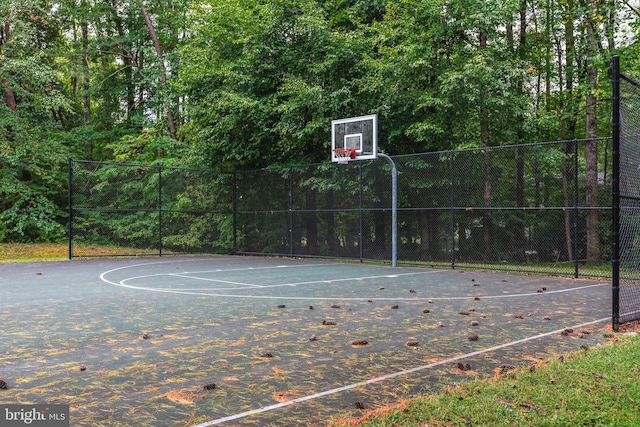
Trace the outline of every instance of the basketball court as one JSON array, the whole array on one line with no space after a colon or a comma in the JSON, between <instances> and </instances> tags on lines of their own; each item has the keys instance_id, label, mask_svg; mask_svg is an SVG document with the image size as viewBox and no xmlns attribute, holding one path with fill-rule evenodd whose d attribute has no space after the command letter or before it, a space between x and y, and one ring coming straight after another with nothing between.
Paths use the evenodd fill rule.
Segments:
<instances>
[{"instance_id":1,"label":"basketball court","mask_svg":"<svg viewBox=\"0 0 640 427\"><path fill-rule=\"evenodd\" d=\"M377 115L333 120L331 161L339 163L384 158L392 170L392 258L389 263L338 262L316 259L240 256L207 256L105 259L0 265L0 334L3 340L0 355L0 376L9 386L0 392L1 403L70 404L71 425L150 426L272 425L276 426L327 425L334 417L354 415L416 394L435 393L453 383L496 375L511 366L527 367L555 354L586 350L602 341L611 320L611 282L603 281L397 266L397 181L394 160L377 150Z\"/></svg>"},{"instance_id":2,"label":"basketball court","mask_svg":"<svg viewBox=\"0 0 640 427\"><path fill-rule=\"evenodd\" d=\"M545 357L598 345L610 323L611 286L610 282L464 271L283 258L218 256L109 259L0 265L1 333L0 376L10 387L0 391L0 403L70 404L72 425L208 426L213 425L324 425L336 415L356 414L413 394L435 392L447 384L494 375L501 364L528 367Z\"/></svg>"}]
</instances>

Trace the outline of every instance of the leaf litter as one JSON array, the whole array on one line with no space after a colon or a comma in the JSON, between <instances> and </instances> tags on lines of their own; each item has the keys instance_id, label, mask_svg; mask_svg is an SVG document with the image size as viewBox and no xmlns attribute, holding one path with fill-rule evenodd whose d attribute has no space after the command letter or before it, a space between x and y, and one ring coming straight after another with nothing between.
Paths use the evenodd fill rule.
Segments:
<instances>
[{"instance_id":1,"label":"leaf litter","mask_svg":"<svg viewBox=\"0 0 640 427\"><path fill-rule=\"evenodd\" d=\"M369 402L372 398L382 400L432 389L437 384L454 383L468 375L477 375L483 368L487 374L506 361L517 366L553 349L572 349L575 345L559 336L506 349L500 357L491 354L463 363L473 365L473 369L458 370L455 364L438 364L450 357L470 352L469 308L463 303L437 303L425 317L425 301L414 301L405 288L402 309L389 310L389 303L340 302L340 311L317 303L311 311L307 302L287 303L284 311L262 302L231 304L202 300L195 303L192 297L149 294L145 301L132 300L128 292L122 291L103 298L100 305L88 312L79 305L41 305L25 306L18 321L6 312L0 314L0 324L12 334L5 337L12 351L0 354L0 377L14 384L0 395L12 401L33 401L71 404L74 423L90 425L183 425L185 420L205 420L253 409L274 401L280 402L422 365L436 364L432 369L315 400L277 414L282 423L294 424L301 420L326 419L339 411L359 410L352 402ZM544 306L517 301L505 312L503 301L484 298L475 302L481 313L495 314L473 328L485 348L534 334L545 316L558 319L558 312L569 311L560 299L546 300ZM589 318L588 304L577 302L570 310L576 318ZM598 334L584 334L582 340L596 341ZM492 288L489 280L482 280L484 293ZM205 392L202 387L213 382L218 386ZM533 313L520 319L513 318L514 313ZM323 318L337 323L332 326L322 326ZM84 373L76 369L81 363L89 367ZM141 330L149 334L149 340L140 339ZM259 358L260 353L272 353L273 358ZM312 342L307 339L313 334L320 338ZM423 295L428 293L412 284Z\"/></svg>"}]
</instances>

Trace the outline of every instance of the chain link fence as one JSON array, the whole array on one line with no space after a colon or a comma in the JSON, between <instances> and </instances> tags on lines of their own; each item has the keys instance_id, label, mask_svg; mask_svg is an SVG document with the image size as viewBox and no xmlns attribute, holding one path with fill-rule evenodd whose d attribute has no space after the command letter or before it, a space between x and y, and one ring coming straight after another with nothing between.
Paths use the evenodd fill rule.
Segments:
<instances>
[{"instance_id":1,"label":"chain link fence","mask_svg":"<svg viewBox=\"0 0 640 427\"><path fill-rule=\"evenodd\" d=\"M483 268L588 277L610 277L611 193L611 140L607 138L410 155L393 157L398 173L398 262L456 268ZM325 164L296 166L237 173L237 203L236 210L238 253L292 256L343 257L363 260L386 261L391 260L391 169L384 161L351 162L347 165ZM587 144L596 144L599 151L598 206L586 207L585 152ZM596 241L587 241L586 217L590 213L597 216ZM587 260L587 244L597 246L597 258Z\"/></svg>"},{"instance_id":2,"label":"chain link fence","mask_svg":"<svg viewBox=\"0 0 640 427\"><path fill-rule=\"evenodd\" d=\"M640 319L640 154L640 83L626 76L619 74L619 65L614 62L614 102L614 128L614 142L617 147L617 157L619 166L618 185L613 194L619 193L614 205L618 212L618 223L614 225L614 234L617 234L616 245L619 252L614 256L613 305L613 324L614 330L618 329L619 324Z\"/></svg>"},{"instance_id":3,"label":"chain link fence","mask_svg":"<svg viewBox=\"0 0 640 427\"><path fill-rule=\"evenodd\" d=\"M328 163L303 165L224 174L212 171L78 161L70 161L70 256L197 253L225 253L304 257L344 258L388 262L392 255L392 195L390 166L381 159L340 164ZM596 139L394 156L398 177L398 263L455 268L482 268L583 277L609 277L611 250L611 139ZM586 145L596 144L598 151L598 205L586 207ZM586 219L589 214L597 216L596 240L587 236ZM597 257L587 260L587 245L595 246Z\"/></svg>"},{"instance_id":4,"label":"chain link fence","mask_svg":"<svg viewBox=\"0 0 640 427\"><path fill-rule=\"evenodd\" d=\"M171 168L155 166L69 160L69 257L152 255L159 255L183 253L233 253L232 191L233 176L206 170Z\"/></svg>"}]
</instances>

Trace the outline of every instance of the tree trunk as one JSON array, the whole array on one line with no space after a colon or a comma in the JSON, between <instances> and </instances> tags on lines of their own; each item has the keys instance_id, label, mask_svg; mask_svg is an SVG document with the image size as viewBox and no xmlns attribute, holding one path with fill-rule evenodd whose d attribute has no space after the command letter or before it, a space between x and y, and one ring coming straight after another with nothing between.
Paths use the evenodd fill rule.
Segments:
<instances>
[{"instance_id":1,"label":"tree trunk","mask_svg":"<svg viewBox=\"0 0 640 427\"><path fill-rule=\"evenodd\" d=\"M525 159L525 152L524 147L521 146L516 149L516 176L515 199L516 207L524 207L525 199L524 179ZM522 229L518 231L524 231Z\"/></svg>"},{"instance_id":2,"label":"tree trunk","mask_svg":"<svg viewBox=\"0 0 640 427\"><path fill-rule=\"evenodd\" d=\"M305 215L306 217L307 251L307 255L319 255L318 244L318 230L317 225L318 223L316 214L311 212L317 205L316 196L316 192L312 190L308 190L306 197L306 207L308 211Z\"/></svg>"},{"instance_id":3,"label":"tree trunk","mask_svg":"<svg viewBox=\"0 0 640 427\"><path fill-rule=\"evenodd\" d=\"M567 260L570 261L574 260L573 253L573 243L571 221L571 214L569 200L569 172L566 159L570 157L570 145L566 142L562 144L564 155L561 162L562 188L563 200L563 212ZM556 45L558 60L559 92L559 111L563 112L565 107L564 86L564 68L562 64L563 55L561 43L557 42ZM566 140L566 119L561 116L560 123L560 140Z\"/></svg>"},{"instance_id":4,"label":"tree trunk","mask_svg":"<svg viewBox=\"0 0 640 427\"><path fill-rule=\"evenodd\" d=\"M387 234L386 216L384 211L377 210L373 212L374 228L375 239L374 242L374 248L373 259L383 259L387 258L386 247L387 249L387 237L389 241L391 236Z\"/></svg>"},{"instance_id":5,"label":"tree trunk","mask_svg":"<svg viewBox=\"0 0 640 427\"><path fill-rule=\"evenodd\" d=\"M130 123L136 109L135 94L135 84L133 78L134 71L133 70L134 65L133 54L125 49L122 49L121 57L124 65L123 69L126 77L126 104L127 102L126 119L128 123ZM122 39L126 39L126 33L122 19L117 12L117 8L115 4L110 4L113 12L113 19L114 25L119 37ZM139 72L141 72L140 66L138 65ZM103 69L105 65L103 61Z\"/></svg>"},{"instance_id":6,"label":"tree trunk","mask_svg":"<svg viewBox=\"0 0 640 427\"><path fill-rule=\"evenodd\" d=\"M484 193L483 197L485 206L488 207L491 205L492 195L491 169L491 159L489 150L485 150L483 155L485 163L485 170ZM490 257L491 251L491 220L490 211L486 210L483 216L483 229L484 258ZM488 113L485 106L481 104L479 113L481 140L482 146L489 147L489 126ZM480 32L479 39L481 51L487 49L487 39L484 33Z\"/></svg>"},{"instance_id":7,"label":"tree trunk","mask_svg":"<svg viewBox=\"0 0 640 427\"><path fill-rule=\"evenodd\" d=\"M513 25L511 21L512 17L509 17L509 19L506 26L506 40L507 46L510 51L512 51L514 47L514 40Z\"/></svg>"},{"instance_id":8,"label":"tree trunk","mask_svg":"<svg viewBox=\"0 0 640 427\"><path fill-rule=\"evenodd\" d=\"M140 5L140 9L146 23L155 48L156 53L160 61L159 68L161 72L161 82L165 90L167 86L166 81L166 70L164 62L163 54L160 43L151 20L144 5ZM166 109L170 137L175 140L177 140L177 132L170 103L168 103Z\"/></svg>"},{"instance_id":9,"label":"tree trunk","mask_svg":"<svg viewBox=\"0 0 640 427\"><path fill-rule=\"evenodd\" d=\"M437 260L440 250L439 240L438 235L440 227L439 226L439 215L438 211L427 210L429 211L419 211L418 221L420 230L420 237L421 241L420 246L421 251L420 255L420 259L424 261Z\"/></svg>"},{"instance_id":10,"label":"tree trunk","mask_svg":"<svg viewBox=\"0 0 640 427\"><path fill-rule=\"evenodd\" d=\"M552 58L551 51L552 47L551 40L551 25L552 13L550 0L546 0L545 3L546 14L545 19L545 90L545 110L550 112L551 106L551 83L552 75L551 77Z\"/></svg>"},{"instance_id":11,"label":"tree trunk","mask_svg":"<svg viewBox=\"0 0 640 427\"><path fill-rule=\"evenodd\" d=\"M575 59L575 47L574 24L573 18L574 10L574 4L573 0L568 0L566 12L563 14L567 17L565 21L565 28L566 52L565 57L566 65L565 69L566 73L566 92L567 96L565 100L565 104L570 113L575 113L573 94L574 73L576 64ZM571 114L572 118L566 120L567 130L566 138L571 139L575 138L576 118Z\"/></svg>"},{"instance_id":12,"label":"tree trunk","mask_svg":"<svg viewBox=\"0 0 640 427\"><path fill-rule=\"evenodd\" d=\"M5 102L9 109L13 111L17 111L17 103L14 91L10 87L9 83L5 79L1 79L1 83L3 87L5 96ZM0 41L0 49L3 44L9 40L10 36L10 31L11 29L9 23L5 23L3 27L3 32L2 37ZM0 62L0 68L2 65Z\"/></svg>"},{"instance_id":13,"label":"tree trunk","mask_svg":"<svg viewBox=\"0 0 640 427\"><path fill-rule=\"evenodd\" d=\"M563 198L564 206L563 212L564 216L565 237L567 254L567 260L571 261L574 260L571 215L569 200L569 183L568 170L566 158L569 157L569 153L570 147L568 143L563 143L565 156L563 158L561 165Z\"/></svg>"},{"instance_id":14,"label":"tree trunk","mask_svg":"<svg viewBox=\"0 0 640 427\"><path fill-rule=\"evenodd\" d=\"M597 141L593 140L589 140L586 144L586 152L585 156L586 162L586 226L587 248L587 262L592 263L596 263L600 261L600 241L597 228L598 224L598 160L597 162L598 150ZM595 96L591 92L587 97L586 134L587 138L595 138L597 134L595 106ZM591 69L588 73L590 82L593 84L592 78L597 78L597 72Z\"/></svg>"},{"instance_id":15,"label":"tree trunk","mask_svg":"<svg viewBox=\"0 0 640 427\"><path fill-rule=\"evenodd\" d=\"M86 126L89 122L91 114L90 97L89 92L90 88L89 81L89 62L88 47L89 49L88 40L88 24L83 21L81 30L82 34L82 42L84 53L84 60L82 77L83 95L83 113L84 125ZM87 158L91 158L93 153L91 140L85 140L85 151Z\"/></svg>"},{"instance_id":16,"label":"tree trunk","mask_svg":"<svg viewBox=\"0 0 640 427\"><path fill-rule=\"evenodd\" d=\"M71 91L75 99L76 95L77 97L78 89L78 77L75 71L73 71L70 77ZM74 21L72 24L72 32L74 45L78 42L78 37L76 25Z\"/></svg>"},{"instance_id":17,"label":"tree trunk","mask_svg":"<svg viewBox=\"0 0 640 427\"><path fill-rule=\"evenodd\" d=\"M338 246L336 235L336 224L335 217L338 213L330 211L325 214L326 226L326 241L328 248L329 254L337 254ZM327 194L327 206L334 206L334 194L333 190L329 190Z\"/></svg>"},{"instance_id":18,"label":"tree trunk","mask_svg":"<svg viewBox=\"0 0 640 427\"><path fill-rule=\"evenodd\" d=\"M522 1L520 9L520 17L519 48L522 57L524 55L526 44L526 29L527 23L526 16L526 8L527 4L526 1Z\"/></svg>"},{"instance_id":19,"label":"tree trunk","mask_svg":"<svg viewBox=\"0 0 640 427\"><path fill-rule=\"evenodd\" d=\"M492 187L491 176L492 166L490 150L484 150L483 154L485 165L485 176L483 198L484 206L488 208L491 206L492 198ZM490 214L490 210L485 210L483 217L483 224L482 228L483 232L483 242L484 244L483 259L491 259L491 235L492 223Z\"/></svg>"},{"instance_id":20,"label":"tree trunk","mask_svg":"<svg viewBox=\"0 0 640 427\"><path fill-rule=\"evenodd\" d=\"M565 31L565 41L564 45L566 66L562 70L562 48L560 42L558 49L559 76L563 76L566 72L566 91L562 91L562 79L560 82L560 111L563 113L561 121L561 139L563 140L575 138L576 121L574 117L567 119L565 109L573 111L573 87L575 59L575 46L573 12L574 5L573 0L568 0L566 10L564 11L565 21L564 27ZM564 150L565 157L562 162L563 187L564 213L565 237L568 260L572 261L577 259L577 254L574 253L573 230L575 225L571 220L571 213L569 208L574 202L570 202L569 185L571 169L568 167L566 159L570 158L573 151L570 144L564 143ZM574 186L578 184L574 181Z\"/></svg>"},{"instance_id":21,"label":"tree trunk","mask_svg":"<svg viewBox=\"0 0 640 427\"><path fill-rule=\"evenodd\" d=\"M606 2L608 17L606 25L606 29L608 46L609 52L613 53L615 49L615 41L616 13L616 4L615 0L610 0Z\"/></svg>"},{"instance_id":22,"label":"tree trunk","mask_svg":"<svg viewBox=\"0 0 640 427\"><path fill-rule=\"evenodd\" d=\"M2 81L3 89L4 87L5 100L7 107L14 112L17 111L17 101L16 101L14 92L11 89L7 81L3 79Z\"/></svg>"},{"instance_id":23,"label":"tree trunk","mask_svg":"<svg viewBox=\"0 0 640 427\"><path fill-rule=\"evenodd\" d=\"M525 203L525 147L519 146L516 151L516 169L515 192L515 202L517 207L524 207ZM513 225L515 238L513 242L513 256L524 259L526 247L525 225L524 221L514 221ZM527 16L526 9L527 5L526 1L522 1L520 8L520 22L519 35L518 56L524 63L526 60L526 52ZM516 91L519 96L524 96L524 83L522 79L518 79L516 85ZM524 139L524 131L522 126L518 126L517 131L518 139L518 143L522 143Z\"/></svg>"},{"instance_id":24,"label":"tree trunk","mask_svg":"<svg viewBox=\"0 0 640 427\"><path fill-rule=\"evenodd\" d=\"M587 262L597 264L600 260L600 241L597 228L598 224L598 148L597 141L591 140L586 143L586 152L585 156L586 164L586 211ZM587 25L587 56L586 60L588 88L586 99L586 111L585 122L586 138L597 138L597 126L596 93L598 89L598 72L595 58L598 48L594 25ZM590 0L591 10L596 10L595 0Z\"/></svg>"}]
</instances>

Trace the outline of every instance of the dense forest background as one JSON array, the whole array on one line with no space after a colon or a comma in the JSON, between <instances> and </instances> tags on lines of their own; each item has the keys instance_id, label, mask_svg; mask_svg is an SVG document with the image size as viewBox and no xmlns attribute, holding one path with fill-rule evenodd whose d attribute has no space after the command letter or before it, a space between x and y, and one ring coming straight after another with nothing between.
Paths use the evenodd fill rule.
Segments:
<instances>
[{"instance_id":1,"label":"dense forest background","mask_svg":"<svg viewBox=\"0 0 640 427\"><path fill-rule=\"evenodd\" d=\"M67 190L67 158L220 169L227 172L281 165L329 161L331 119L378 113L380 126L379 149L389 155L603 136L610 136L610 57L620 54L624 73L640 76L640 47L637 43L640 8L631 2L608 0L426 0L316 0L11 0L0 2L0 83L4 100L0 106L0 241L56 241L65 237ZM598 146L595 142L586 146L587 193L597 194Z\"/></svg>"}]
</instances>

